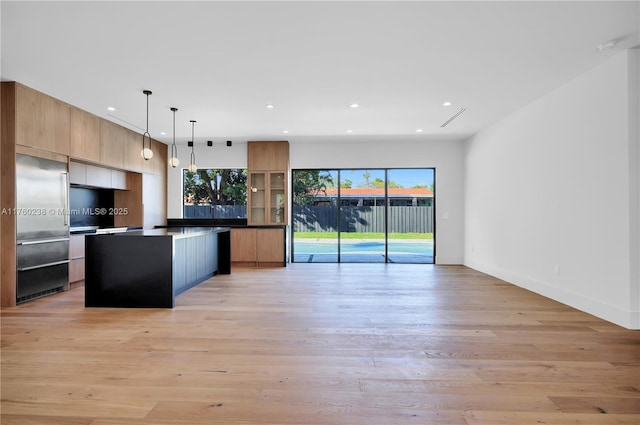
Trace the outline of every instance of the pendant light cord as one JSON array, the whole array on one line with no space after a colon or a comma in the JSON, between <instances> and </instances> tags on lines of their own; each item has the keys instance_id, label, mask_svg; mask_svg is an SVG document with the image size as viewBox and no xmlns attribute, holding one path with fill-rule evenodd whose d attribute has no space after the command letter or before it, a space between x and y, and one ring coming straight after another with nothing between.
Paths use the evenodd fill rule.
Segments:
<instances>
[{"instance_id":1,"label":"pendant light cord","mask_svg":"<svg viewBox=\"0 0 640 425\"><path fill-rule=\"evenodd\" d=\"M196 122L195 120L191 120L192 126L192 148L190 164L193 165L195 165L195 154L194 150L195 142L194 131L194 127Z\"/></svg>"}]
</instances>

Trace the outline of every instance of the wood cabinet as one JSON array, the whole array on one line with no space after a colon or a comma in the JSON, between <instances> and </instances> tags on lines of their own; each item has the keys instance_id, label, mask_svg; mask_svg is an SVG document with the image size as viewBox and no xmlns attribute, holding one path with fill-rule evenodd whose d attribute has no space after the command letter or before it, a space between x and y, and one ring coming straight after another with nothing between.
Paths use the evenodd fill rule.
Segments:
<instances>
[{"instance_id":1,"label":"wood cabinet","mask_svg":"<svg viewBox=\"0 0 640 425\"><path fill-rule=\"evenodd\" d=\"M286 266L286 232L289 214L288 189L289 145L288 141L249 141L247 150L248 174L247 206L248 225L257 227L244 229L232 229L231 235L232 241L232 262L238 265L269 266Z\"/></svg>"},{"instance_id":2,"label":"wood cabinet","mask_svg":"<svg viewBox=\"0 0 640 425\"><path fill-rule=\"evenodd\" d=\"M143 172L148 173L156 174L160 174L166 170L167 166L167 145L160 142L152 139L151 142L151 148L153 155L152 159L148 160L143 160ZM141 156L139 150L138 155Z\"/></svg>"},{"instance_id":3,"label":"wood cabinet","mask_svg":"<svg viewBox=\"0 0 640 425\"><path fill-rule=\"evenodd\" d=\"M69 282L71 287L77 286L83 283L85 276L85 234L73 234L70 236L69 255L70 262L69 265Z\"/></svg>"},{"instance_id":4,"label":"wood cabinet","mask_svg":"<svg viewBox=\"0 0 640 425\"><path fill-rule=\"evenodd\" d=\"M143 226L143 205L142 198L143 186L141 173L127 172L126 177L127 190L119 190L114 192L114 207L120 210L126 211L126 214L119 214L114 217L114 227L139 227Z\"/></svg>"},{"instance_id":5,"label":"wood cabinet","mask_svg":"<svg viewBox=\"0 0 640 425\"><path fill-rule=\"evenodd\" d=\"M240 264L241 263L251 263L251 265L255 265L256 259L256 228L231 228L231 259L232 263Z\"/></svg>"},{"instance_id":6,"label":"wood cabinet","mask_svg":"<svg viewBox=\"0 0 640 425\"><path fill-rule=\"evenodd\" d=\"M121 169L124 167L124 146L127 134L125 128L121 126L106 120L100 120L100 162L105 165L116 168Z\"/></svg>"},{"instance_id":7,"label":"wood cabinet","mask_svg":"<svg viewBox=\"0 0 640 425\"><path fill-rule=\"evenodd\" d=\"M0 86L1 113L0 138L0 206L12 210L16 207L16 187L15 180L16 158L16 136L17 126L16 83L2 82ZM0 214L0 263L0 307L16 306L16 221L15 216L7 214Z\"/></svg>"},{"instance_id":8,"label":"wood cabinet","mask_svg":"<svg viewBox=\"0 0 640 425\"><path fill-rule=\"evenodd\" d=\"M261 142L253 141L248 143L248 225L276 225L288 223L288 189L289 145L287 141L267 141Z\"/></svg>"},{"instance_id":9,"label":"wood cabinet","mask_svg":"<svg viewBox=\"0 0 640 425\"><path fill-rule=\"evenodd\" d=\"M130 130L125 129L123 153L123 168L130 171L139 172L143 172L143 159L141 155L142 145L142 135Z\"/></svg>"},{"instance_id":10,"label":"wood cabinet","mask_svg":"<svg viewBox=\"0 0 640 425\"><path fill-rule=\"evenodd\" d=\"M15 140L16 144L42 150L68 155L70 147L70 113L71 107L63 102L16 83L8 83L13 86L3 86L3 90L14 90L15 96L15 123L16 127Z\"/></svg>"},{"instance_id":11,"label":"wood cabinet","mask_svg":"<svg viewBox=\"0 0 640 425\"><path fill-rule=\"evenodd\" d=\"M248 164L248 170L287 171L289 167L289 145L288 141L249 141L247 146Z\"/></svg>"},{"instance_id":12,"label":"wood cabinet","mask_svg":"<svg viewBox=\"0 0 640 425\"><path fill-rule=\"evenodd\" d=\"M101 118L77 108L71 106L70 123L70 156L77 159L81 159L93 162L100 162L101 156L100 136L101 132Z\"/></svg>"},{"instance_id":13,"label":"wood cabinet","mask_svg":"<svg viewBox=\"0 0 640 425\"><path fill-rule=\"evenodd\" d=\"M231 228L231 260L232 264L241 266L280 267L286 265L285 241L285 227L269 228L251 227L253 228Z\"/></svg>"},{"instance_id":14,"label":"wood cabinet","mask_svg":"<svg viewBox=\"0 0 640 425\"><path fill-rule=\"evenodd\" d=\"M263 229L257 229L256 236L256 260L258 265L265 266L285 266L285 232L284 228L265 228Z\"/></svg>"},{"instance_id":15,"label":"wood cabinet","mask_svg":"<svg viewBox=\"0 0 640 425\"><path fill-rule=\"evenodd\" d=\"M287 206L287 184L286 180L287 173L284 171L249 171L248 198L249 209L248 214L248 224L253 225L287 224L288 219Z\"/></svg>"}]
</instances>

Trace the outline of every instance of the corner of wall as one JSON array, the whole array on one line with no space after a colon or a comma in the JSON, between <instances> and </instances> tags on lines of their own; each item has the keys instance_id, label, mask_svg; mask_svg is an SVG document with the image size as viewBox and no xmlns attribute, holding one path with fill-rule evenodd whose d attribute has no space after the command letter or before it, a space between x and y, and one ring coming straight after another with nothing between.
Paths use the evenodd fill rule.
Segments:
<instances>
[{"instance_id":1,"label":"corner of wall","mask_svg":"<svg viewBox=\"0 0 640 425\"><path fill-rule=\"evenodd\" d=\"M627 51L628 56L629 104L628 109L629 135L629 200L630 254L630 304L629 308L631 313L631 328L640 330L640 46Z\"/></svg>"}]
</instances>

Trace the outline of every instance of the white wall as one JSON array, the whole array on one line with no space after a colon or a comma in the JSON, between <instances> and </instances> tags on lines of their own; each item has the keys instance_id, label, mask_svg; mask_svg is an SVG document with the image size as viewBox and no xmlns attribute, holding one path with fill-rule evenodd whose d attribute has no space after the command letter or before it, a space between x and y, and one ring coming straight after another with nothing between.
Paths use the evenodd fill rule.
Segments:
<instances>
[{"instance_id":1,"label":"white wall","mask_svg":"<svg viewBox=\"0 0 640 425\"><path fill-rule=\"evenodd\" d=\"M466 141L464 157L465 217L464 264L498 277L623 326L633 328L640 327L638 292L638 193L637 160L637 136L629 130L638 126L638 115L632 116L629 105L638 102L637 93L631 94L629 69L637 66L637 51L620 53L603 64L528 105Z\"/></svg>"},{"instance_id":2,"label":"white wall","mask_svg":"<svg viewBox=\"0 0 640 425\"><path fill-rule=\"evenodd\" d=\"M398 168L436 167L436 263L441 264L462 264L463 258L462 156L462 142L458 140L429 140L423 136L405 137L355 137L345 138L320 138L290 137L290 165L291 169L314 168ZM233 147L229 148L216 144L213 149L200 145L196 145L196 162L199 167L242 168L247 167L246 144L234 142ZM168 218L182 218L182 190L181 169L169 169L168 178ZM188 167L190 151L186 147L180 146L180 167ZM448 213L448 219L441 218Z\"/></svg>"}]
</instances>

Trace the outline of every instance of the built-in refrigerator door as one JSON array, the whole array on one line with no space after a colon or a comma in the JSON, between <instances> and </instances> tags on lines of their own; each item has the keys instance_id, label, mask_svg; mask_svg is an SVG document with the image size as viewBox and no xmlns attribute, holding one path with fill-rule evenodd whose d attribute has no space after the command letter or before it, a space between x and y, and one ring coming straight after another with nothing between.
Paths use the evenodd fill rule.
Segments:
<instances>
[{"instance_id":1,"label":"built-in refrigerator door","mask_svg":"<svg viewBox=\"0 0 640 425\"><path fill-rule=\"evenodd\" d=\"M16 209L15 213L17 234L17 301L21 302L60 291L68 283L69 238L68 193L69 187L66 163L18 154L16 158Z\"/></svg>"},{"instance_id":2,"label":"built-in refrigerator door","mask_svg":"<svg viewBox=\"0 0 640 425\"><path fill-rule=\"evenodd\" d=\"M51 160L18 154L16 158L16 224L18 241L52 238L62 236L69 237L68 194L68 181L67 164Z\"/></svg>"}]
</instances>

